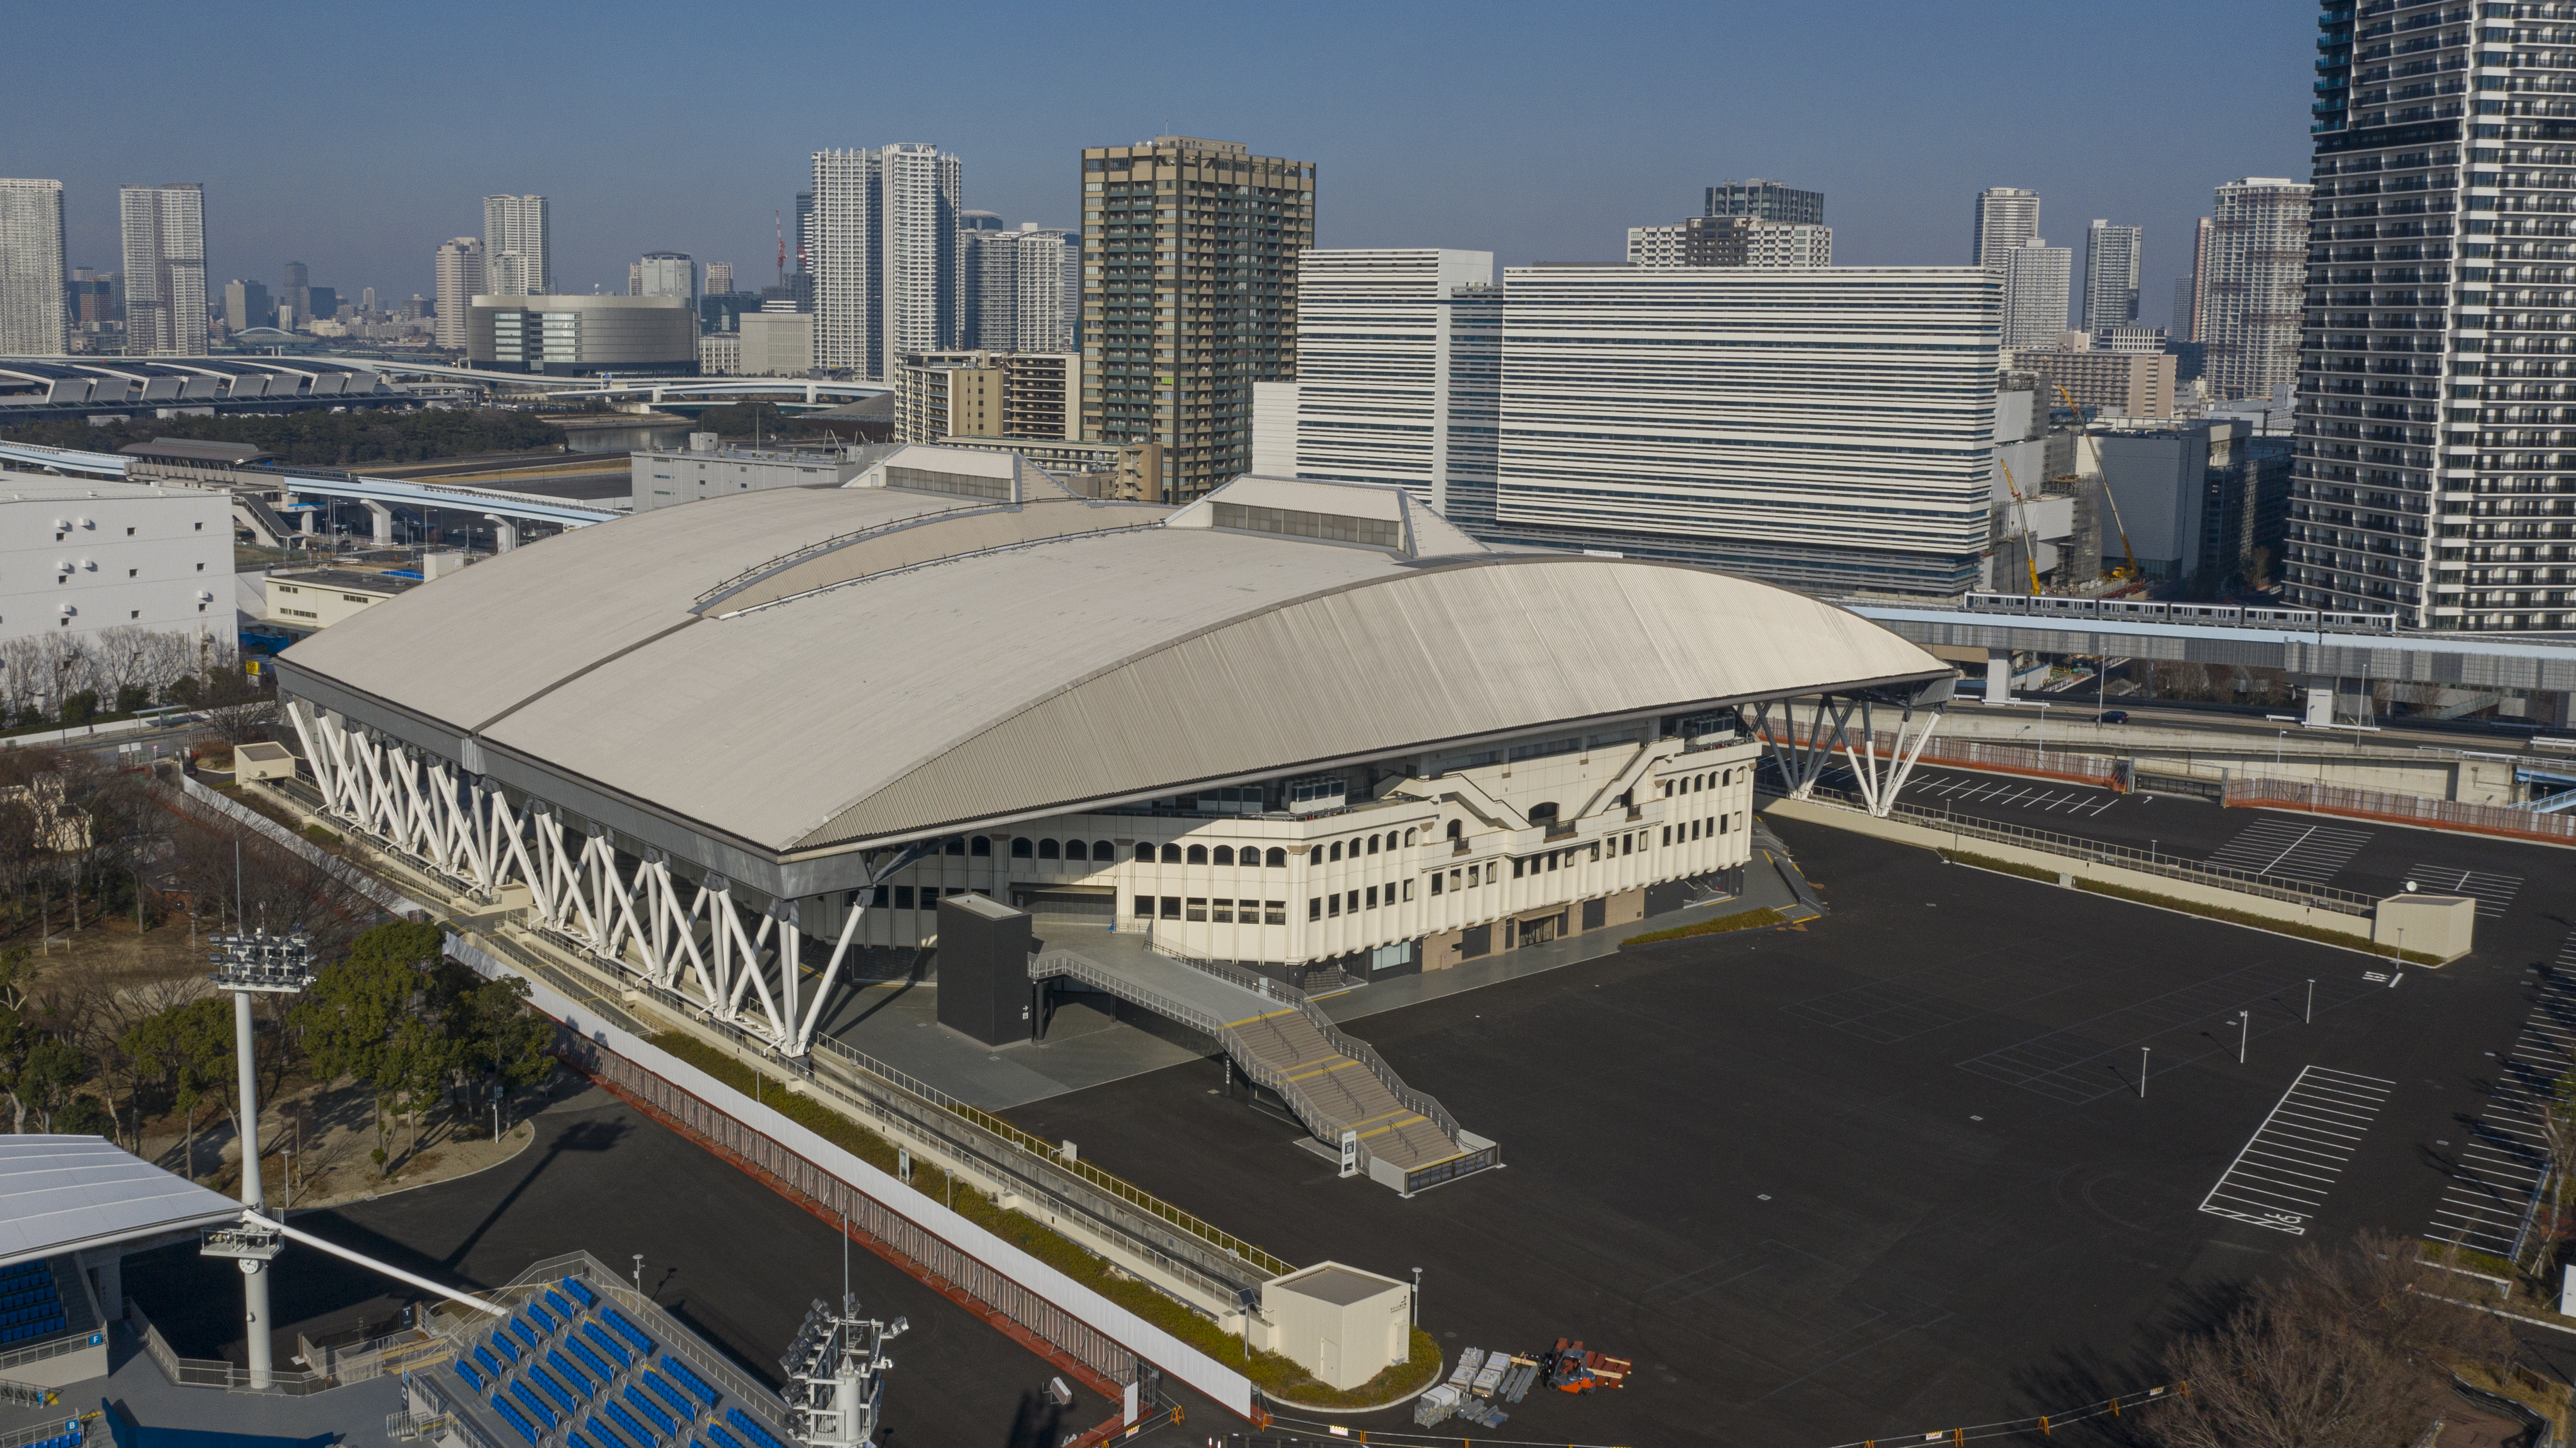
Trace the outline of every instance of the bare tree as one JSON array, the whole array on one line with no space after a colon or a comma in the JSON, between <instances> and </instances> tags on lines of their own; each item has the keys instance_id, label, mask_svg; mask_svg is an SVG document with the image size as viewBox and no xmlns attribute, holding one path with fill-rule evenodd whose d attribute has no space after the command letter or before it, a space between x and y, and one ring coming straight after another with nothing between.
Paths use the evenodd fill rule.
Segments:
<instances>
[{"instance_id":1,"label":"bare tree","mask_svg":"<svg viewBox=\"0 0 2576 1448\"><path fill-rule=\"evenodd\" d=\"M2169 1370L2188 1386L2186 1396L2156 1420L2156 1437L2171 1448L2400 1448L2418 1438L2435 1413L2455 1367L2510 1357L2511 1340L2498 1318L2442 1300L2448 1289L2437 1270L2421 1262L2417 1242L2388 1234L2366 1233L2338 1252L2303 1246L2281 1280L2257 1284L2245 1302L2213 1330L2178 1341L2165 1354Z\"/></svg>"}]
</instances>

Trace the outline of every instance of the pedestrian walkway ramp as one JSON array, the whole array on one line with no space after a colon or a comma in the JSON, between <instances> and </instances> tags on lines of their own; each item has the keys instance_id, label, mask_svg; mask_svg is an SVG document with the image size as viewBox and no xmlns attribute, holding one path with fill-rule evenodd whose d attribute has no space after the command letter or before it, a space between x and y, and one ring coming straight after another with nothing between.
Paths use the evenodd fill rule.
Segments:
<instances>
[{"instance_id":1,"label":"pedestrian walkway ramp","mask_svg":"<svg viewBox=\"0 0 2576 1448\"><path fill-rule=\"evenodd\" d=\"M1221 962L1187 960L1157 952L1139 935L1068 927L1057 931L1031 959L1032 980L1071 979L1170 1019L1217 1040L1245 1078L1277 1095L1318 1140L1343 1152L1349 1174L1364 1174L1407 1195L1500 1164L1497 1144L1464 1131L1438 1101L1408 1087L1372 1048L1340 1031L1302 992L1260 974Z\"/></svg>"}]
</instances>

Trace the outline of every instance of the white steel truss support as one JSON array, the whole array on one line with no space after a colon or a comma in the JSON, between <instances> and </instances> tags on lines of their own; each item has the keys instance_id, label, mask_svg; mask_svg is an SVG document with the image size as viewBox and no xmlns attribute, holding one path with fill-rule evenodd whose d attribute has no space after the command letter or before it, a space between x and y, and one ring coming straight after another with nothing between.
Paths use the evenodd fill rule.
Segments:
<instances>
[{"instance_id":1,"label":"white steel truss support","mask_svg":"<svg viewBox=\"0 0 2576 1448\"><path fill-rule=\"evenodd\" d=\"M792 1054L802 1056L810 1052L811 1042L845 959L867 907L862 901L865 897L854 892L843 927L827 964L820 977L811 1005L805 1011L795 1039Z\"/></svg>"},{"instance_id":2,"label":"white steel truss support","mask_svg":"<svg viewBox=\"0 0 2576 1448\"><path fill-rule=\"evenodd\" d=\"M1832 756L1835 741L1848 742L1847 726L1856 702L1835 696L1817 696L1804 742L1799 739L1794 700L1781 703L1779 729L1784 738L1773 738L1772 703L1767 700L1755 706L1756 729L1770 750L1780 771L1784 789L1792 799L1808 800Z\"/></svg>"},{"instance_id":3,"label":"white steel truss support","mask_svg":"<svg viewBox=\"0 0 2576 1448\"><path fill-rule=\"evenodd\" d=\"M297 698L285 708L319 790L324 814L488 900L513 883L528 887L531 920L559 942L680 998L785 1054L804 1054L855 935L861 909L854 905L816 995L809 999L799 958L804 932L797 902L771 902L751 929L730 882L714 874L693 885L660 850L648 850L628 868L605 829L589 823L576 844L560 811L533 798L514 806L504 789L449 762L386 738ZM778 976L773 982L763 952L774 954Z\"/></svg>"},{"instance_id":4,"label":"white steel truss support","mask_svg":"<svg viewBox=\"0 0 2576 1448\"><path fill-rule=\"evenodd\" d=\"M1909 704L1904 706L1883 767L1876 748L1873 712L1868 700L1861 704L1861 752L1856 754L1847 730L1840 733L1843 753L1851 768L1868 813L1882 819L1890 814L1913 768L1930 739L1941 713L1937 705L1925 714L1919 730L1914 730L1915 708Z\"/></svg>"}]
</instances>

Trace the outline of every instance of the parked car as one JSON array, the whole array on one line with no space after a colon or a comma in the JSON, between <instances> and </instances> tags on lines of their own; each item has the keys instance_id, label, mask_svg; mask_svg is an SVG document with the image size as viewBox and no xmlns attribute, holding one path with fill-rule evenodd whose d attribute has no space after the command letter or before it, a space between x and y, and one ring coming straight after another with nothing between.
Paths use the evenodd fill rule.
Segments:
<instances>
[{"instance_id":1,"label":"parked car","mask_svg":"<svg viewBox=\"0 0 2576 1448\"><path fill-rule=\"evenodd\" d=\"M2130 715L2126 710L2110 710L2100 713L2097 717L2097 723L2106 725L2123 724L2129 721Z\"/></svg>"}]
</instances>

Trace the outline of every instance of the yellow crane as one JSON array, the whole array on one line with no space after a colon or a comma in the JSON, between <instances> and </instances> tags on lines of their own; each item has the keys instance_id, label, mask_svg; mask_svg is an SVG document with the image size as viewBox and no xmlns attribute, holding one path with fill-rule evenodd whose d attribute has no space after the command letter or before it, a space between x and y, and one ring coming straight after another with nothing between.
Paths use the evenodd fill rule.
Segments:
<instances>
[{"instance_id":1,"label":"yellow crane","mask_svg":"<svg viewBox=\"0 0 2576 1448\"><path fill-rule=\"evenodd\" d=\"M2125 568L2108 570L2113 578L2127 582L2140 577L2140 570L2118 509L2116 499L2105 478L2102 485L2102 492L2112 511L2126 562ZM2076 422L2077 430L2076 442L2079 447L2094 442L2082 413L2063 384L2057 384L2056 389ZM2094 449L2096 476L2100 476L2098 444Z\"/></svg>"},{"instance_id":2,"label":"yellow crane","mask_svg":"<svg viewBox=\"0 0 2576 1448\"><path fill-rule=\"evenodd\" d=\"M2024 498L2013 479L2009 465L1998 456L1997 460L2013 502L2013 513L2029 583L2029 593L2036 596L2042 592L2041 580L2035 563L2037 540L2029 522Z\"/></svg>"}]
</instances>

